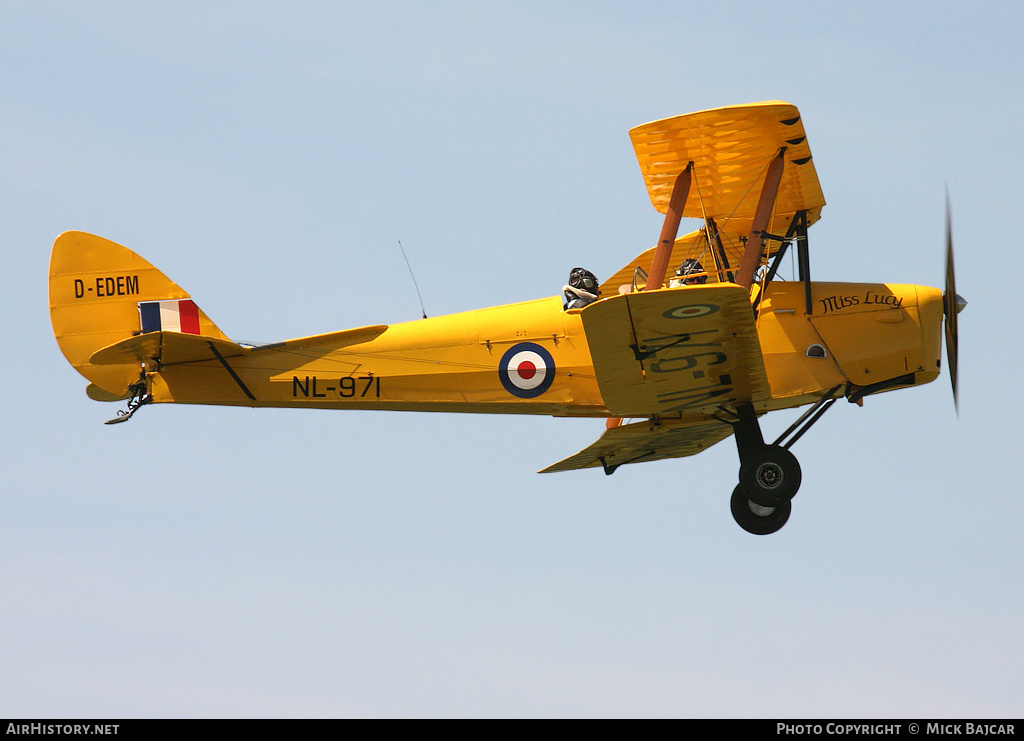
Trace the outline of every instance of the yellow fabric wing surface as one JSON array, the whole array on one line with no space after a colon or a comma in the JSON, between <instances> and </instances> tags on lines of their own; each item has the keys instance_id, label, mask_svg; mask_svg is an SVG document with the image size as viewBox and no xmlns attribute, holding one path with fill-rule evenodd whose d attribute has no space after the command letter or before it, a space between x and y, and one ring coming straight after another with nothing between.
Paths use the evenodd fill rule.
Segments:
<instances>
[{"instance_id":1,"label":"yellow fabric wing surface","mask_svg":"<svg viewBox=\"0 0 1024 741\"><path fill-rule=\"evenodd\" d=\"M697 259L701 266L710 272L715 270L716 266L705 239L703 230L698 230L676 239L668 263L670 267L668 278L671 279L673 270L687 258ZM656 247L652 247L639 255L603 282L600 286L601 296L613 296L618 294L620 286L632 284L636 267L641 267L645 272L650 269ZM707 282L714 283L720 282L716 275L710 274Z\"/></svg>"},{"instance_id":2,"label":"yellow fabric wing surface","mask_svg":"<svg viewBox=\"0 0 1024 741\"><path fill-rule=\"evenodd\" d=\"M632 129L630 134L652 203L659 212L665 214L676 177L692 160L696 186L699 191L691 196L682 215L687 217L740 218L753 219L766 166L782 147L786 147L785 166L775 209L780 212L818 209L825 203L814 168L799 112L795 106L779 101L766 102L713 109L655 121Z\"/></svg>"},{"instance_id":3,"label":"yellow fabric wing surface","mask_svg":"<svg viewBox=\"0 0 1024 741\"><path fill-rule=\"evenodd\" d=\"M609 429L593 445L541 471L552 472L602 466L607 470L623 464L693 455L732 435L733 429L722 409L733 411L739 403L768 401L770 394L748 292L736 284L717 284L627 294L596 302L581 311L600 391L610 413L624 417L655 417Z\"/></svg>"},{"instance_id":4,"label":"yellow fabric wing surface","mask_svg":"<svg viewBox=\"0 0 1024 741\"><path fill-rule=\"evenodd\" d=\"M628 463L642 462L693 455L730 436L733 431L730 424L714 419L698 421L667 420L657 423L646 420L607 430L595 443L576 454L542 470L541 473L563 471L602 466L607 469Z\"/></svg>"},{"instance_id":5,"label":"yellow fabric wing surface","mask_svg":"<svg viewBox=\"0 0 1024 741\"><path fill-rule=\"evenodd\" d=\"M716 284L628 294L596 302L581 311L599 388L609 413L623 417L661 415L706 416L739 403L765 401L771 398L748 292L736 284Z\"/></svg>"},{"instance_id":6,"label":"yellow fabric wing surface","mask_svg":"<svg viewBox=\"0 0 1024 741\"><path fill-rule=\"evenodd\" d=\"M724 265L717 265L702 230L677 239L669 265L674 268L689 256L699 260L707 271L736 269L743 255L744 241L749 235L768 164L784 148L784 167L775 206L767 231L779 235L784 234L796 211L806 211L808 226L817 220L825 203L799 112L796 107L780 100L708 110L655 121L632 129L630 135L653 207L665 214L675 180L691 160L694 164L693 181L682 216L714 220L722 244ZM653 248L640 255L600 287L604 295L614 294L620 285L629 283L636 265L649 270ZM775 240L765 243L769 255L780 246ZM713 275L708 282L719 280Z\"/></svg>"}]
</instances>

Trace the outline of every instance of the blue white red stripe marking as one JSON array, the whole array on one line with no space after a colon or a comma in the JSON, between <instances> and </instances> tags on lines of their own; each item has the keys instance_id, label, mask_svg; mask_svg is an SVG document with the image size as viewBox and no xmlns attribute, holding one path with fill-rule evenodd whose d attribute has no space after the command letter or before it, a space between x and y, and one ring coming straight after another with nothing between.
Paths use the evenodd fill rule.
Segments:
<instances>
[{"instance_id":1,"label":"blue white red stripe marking","mask_svg":"<svg viewBox=\"0 0 1024 741\"><path fill-rule=\"evenodd\" d=\"M142 332L169 331L190 334L200 334L199 320L199 311L197 305L190 299L178 300L159 301L149 302L139 302Z\"/></svg>"},{"instance_id":2,"label":"blue white red stripe marking","mask_svg":"<svg viewBox=\"0 0 1024 741\"><path fill-rule=\"evenodd\" d=\"M548 351L535 343L523 342L513 346L504 353L499 363L498 372L503 387L511 394L519 398L534 398L544 393L552 384L555 374L554 360Z\"/></svg>"}]
</instances>

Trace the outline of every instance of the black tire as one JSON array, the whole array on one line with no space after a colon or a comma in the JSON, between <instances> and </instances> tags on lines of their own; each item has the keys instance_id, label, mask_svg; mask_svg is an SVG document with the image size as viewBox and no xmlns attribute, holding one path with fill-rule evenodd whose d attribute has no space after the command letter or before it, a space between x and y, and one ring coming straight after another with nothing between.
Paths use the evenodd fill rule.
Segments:
<instances>
[{"instance_id":1,"label":"black tire","mask_svg":"<svg viewBox=\"0 0 1024 741\"><path fill-rule=\"evenodd\" d=\"M795 456L782 446L766 445L756 455L741 463L739 478L740 485L746 488L752 501L765 506L774 506L790 500L794 497L800 486L802 478L800 466Z\"/></svg>"},{"instance_id":2,"label":"black tire","mask_svg":"<svg viewBox=\"0 0 1024 741\"><path fill-rule=\"evenodd\" d=\"M747 491L741 483L735 488L731 498L731 508L734 519L745 531L758 535L766 535L776 532L784 526L790 517L792 506L791 502L787 500L779 503L773 507L767 507L758 504L750 499Z\"/></svg>"}]
</instances>

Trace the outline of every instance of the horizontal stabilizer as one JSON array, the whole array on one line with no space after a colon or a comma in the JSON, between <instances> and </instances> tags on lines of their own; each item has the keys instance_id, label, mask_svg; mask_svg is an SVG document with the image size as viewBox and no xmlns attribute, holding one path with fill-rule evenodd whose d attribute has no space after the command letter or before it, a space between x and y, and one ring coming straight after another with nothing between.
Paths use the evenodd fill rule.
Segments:
<instances>
[{"instance_id":1,"label":"horizontal stabilizer","mask_svg":"<svg viewBox=\"0 0 1024 741\"><path fill-rule=\"evenodd\" d=\"M268 351L297 350L312 350L321 349L325 352L335 349L341 346L362 343L374 339L387 330L388 325L372 325L306 337L293 339L252 348L252 353L259 353Z\"/></svg>"},{"instance_id":2,"label":"horizontal stabilizer","mask_svg":"<svg viewBox=\"0 0 1024 741\"><path fill-rule=\"evenodd\" d=\"M127 391L121 394L113 394L94 384L90 383L86 389L87 396L92 400L106 402L113 402L122 401L130 398L131 394Z\"/></svg>"},{"instance_id":3,"label":"horizontal stabilizer","mask_svg":"<svg viewBox=\"0 0 1024 741\"><path fill-rule=\"evenodd\" d=\"M129 338L100 349L88 359L94 365L111 365L132 364L137 365L144 362L159 362L162 366L216 359L218 354L224 358L236 357L250 352L250 350L228 340L200 335L171 332L151 332Z\"/></svg>"}]
</instances>

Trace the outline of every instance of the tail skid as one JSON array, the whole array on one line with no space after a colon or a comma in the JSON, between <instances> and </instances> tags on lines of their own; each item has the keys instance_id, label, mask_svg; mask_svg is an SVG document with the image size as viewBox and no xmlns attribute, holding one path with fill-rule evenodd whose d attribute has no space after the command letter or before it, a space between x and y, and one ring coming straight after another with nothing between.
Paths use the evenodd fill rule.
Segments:
<instances>
[{"instance_id":1,"label":"tail skid","mask_svg":"<svg viewBox=\"0 0 1024 741\"><path fill-rule=\"evenodd\" d=\"M139 408L144 405L153 402L152 396L148 394L146 377L144 370L140 374L138 382L129 386L128 393L128 412L119 411L117 416L103 423L109 425L124 422L130 419Z\"/></svg>"}]
</instances>

